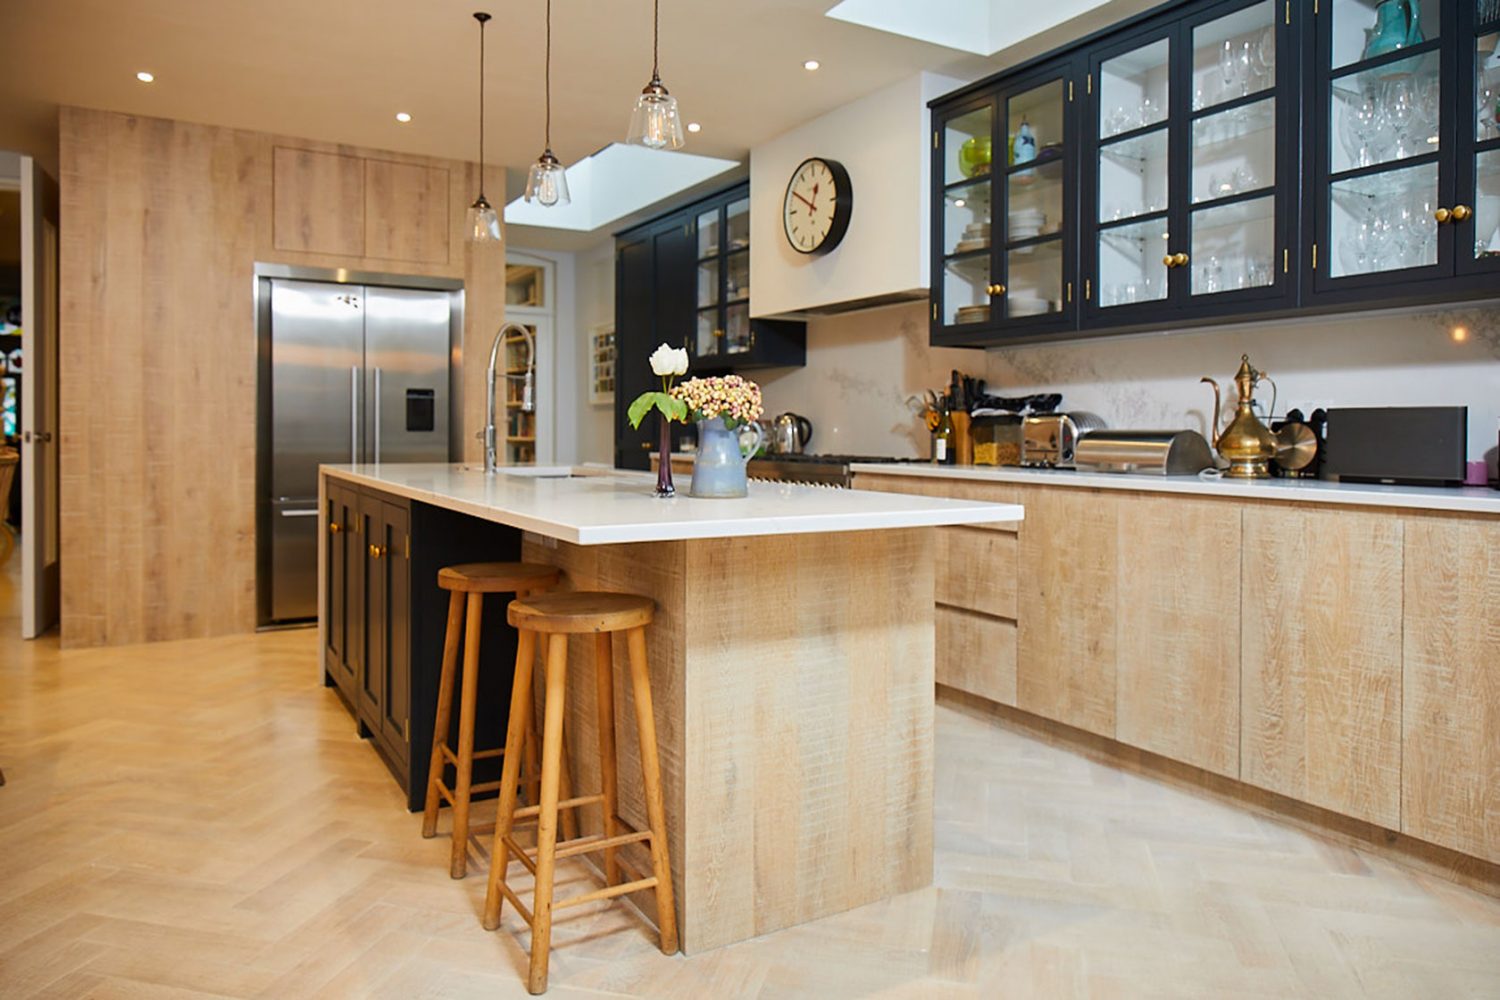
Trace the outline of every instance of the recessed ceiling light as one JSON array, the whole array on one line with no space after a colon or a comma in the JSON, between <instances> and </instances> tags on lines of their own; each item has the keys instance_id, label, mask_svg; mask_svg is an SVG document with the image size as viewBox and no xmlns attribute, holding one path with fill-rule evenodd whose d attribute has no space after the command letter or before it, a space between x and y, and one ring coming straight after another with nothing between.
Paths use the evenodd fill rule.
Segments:
<instances>
[{"instance_id":1,"label":"recessed ceiling light","mask_svg":"<svg viewBox=\"0 0 1500 1000\"><path fill-rule=\"evenodd\" d=\"M805 70L812 71L819 69L820 63L814 59L806 60L803 65Z\"/></svg>"},{"instance_id":2,"label":"recessed ceiling light","mask_svg":"<svg viewBox=\"0 0 1500 1000\"><path fill-rule=\"evenodd\" d=\"M407 123L412 120L412 116L405 111L396 113L395 117L398 122L403 123Z\"/></svg>"},{"instance_id":3,"label":"recessed ceiling light","mask_svg":"<svg viewBox=\"0 0 1500 1000\"><path fill-rule=\"evenodd\" d=\"M701 125L697 122L689 122L686 127L688 132L693 133L697 133L701 131Z\"/></svg>"},{"instance_id":4,"label":"recessed ceiling light","mask_svg":"<svg viewBox=\"0 0 1500 1000\"><path fill-rule=\"evenodd\" d=\"M139 71L136 75L137 80L144 83L150 83L154 81L155 77L151 72L145 71Z\"/></svg>"}]
</instances>

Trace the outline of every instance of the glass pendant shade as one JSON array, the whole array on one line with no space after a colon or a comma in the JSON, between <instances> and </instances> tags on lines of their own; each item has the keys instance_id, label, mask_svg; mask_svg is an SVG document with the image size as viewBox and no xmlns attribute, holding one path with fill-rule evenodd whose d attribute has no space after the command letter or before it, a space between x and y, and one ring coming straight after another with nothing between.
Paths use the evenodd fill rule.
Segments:
<instances>
[{"instance_id":1,"label":"glass pendant shade","mask_svg":"<svg viewBox=\"0 0 1500 1000\"><path fill-rule=\"evenodd\" d=\"M467 217L466 237L469 242L501 242L502 234L498 214L482 195L468 208Z\"/></svg>"},{"instance_id":2,"label":"glass pendant shade","mask_svg":"<svg viewBox=\"0 0 1500 1000\"><path fill-rule=\"evenodd\" d=\"M676 101L661 84L659 79L654 79L641 93L633 110L626 143L644 146L649 148L674 150L684 147L685 139Z\"/></svg>"},{"instance_id":3,"label":"glass pendant shade","mask_svg":"<svg viewBox=\"0 0 1500 1000\"><path fill-rule=\"evenodd\" d=\"M551 151L547 149L530 168L524 196L527 202L535 201L546 207L569 204L570 198L565 169Z\"/></svg>"}]
</instances>

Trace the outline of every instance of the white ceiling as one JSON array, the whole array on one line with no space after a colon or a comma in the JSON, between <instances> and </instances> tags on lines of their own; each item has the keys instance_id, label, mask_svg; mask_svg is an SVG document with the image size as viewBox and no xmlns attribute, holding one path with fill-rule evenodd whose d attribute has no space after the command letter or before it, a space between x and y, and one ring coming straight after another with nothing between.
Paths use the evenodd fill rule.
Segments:
<instances>
[{"instance_id":1,"label":"white ceiling","mask_svg":"<svg viewBox=\"0 0 1500 1000\"><path fill-rule=\"evenodd\" d=\"M0 76L0 146L23 147L55 132L55 105L73 104L470 160L476 155L477 28L470 14L482 8L496 15L488 29L488 159L521 168L542 151L543 0L5 0L0 3L0 37L5 39L5 67ZM987 67L959 52L823 17L832 0L663 0L661 73L687 120L701 122L704 131L688 138L693 152L741 160L749 146L921 69L968 65L973 75ZM650 0L553 0L553 149L568 165L623 137L633 100L650 76ZM156 74L148 86L133 78L140 69ZM815 74L801 68L808 57L823 63ZM396 111L410 112L412 123L397 124Z\"/></svg>"}]
</instances>

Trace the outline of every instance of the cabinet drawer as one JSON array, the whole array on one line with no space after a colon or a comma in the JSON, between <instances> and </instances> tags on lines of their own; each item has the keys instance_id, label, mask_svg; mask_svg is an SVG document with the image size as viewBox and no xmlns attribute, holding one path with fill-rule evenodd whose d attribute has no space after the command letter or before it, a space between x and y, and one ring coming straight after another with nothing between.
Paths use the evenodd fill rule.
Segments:
<instances>
[{"instance_id":1,"label":"cabinet drawer","mask_svg":"<svg viewBox=\"0 0 1500 1000\"><path fill-rule=\"evenodd\" d=\"M935 676L939 683L1010 706L1016 706L1017 625L1013 622L940 605L935 608Z\"/></svg>"},{"instance_id":2,"label":"cabinet drawer","mask_svg":"<svg viewBox=\"0 0 1500 1000\"><path fill-rule=\"evenodd\" d=\"M938 528L935 574L935 600L940 603L1011 619L1017 616L1016 587L1018 537L1014 534L965 526Z\"/></svg>"}]
</instances>

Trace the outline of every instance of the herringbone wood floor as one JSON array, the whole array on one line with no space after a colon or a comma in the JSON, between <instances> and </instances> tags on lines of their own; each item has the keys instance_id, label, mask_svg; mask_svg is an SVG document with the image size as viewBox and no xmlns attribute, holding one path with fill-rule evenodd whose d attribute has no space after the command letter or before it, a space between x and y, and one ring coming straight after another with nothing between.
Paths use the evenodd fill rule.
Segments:
<instances>
[{"instance_id":1,"label":"herringbone wood floor","mask_svg":"<svg viewBox=\"0 0 1500 1000\"><path fill-rule=\"evenodd\" d=\"M374 752L354 737L349 716L315 680L315 635L305 631L62 654L52 641L22 645L16 636L14 561L0 577L0 762L10 783L0 789L0 997L523 997L524 957L513 912L499 934L479 928L484 878L448 879L445 840L424 841ZM551 994L558 997L645 996L695 998L1368 997L1411 998L1500 997L1500 901L1048 746L949 708L938 708L938 880L933 888L690 959L660 956L644 923L617 905L567 911L557 930Z\"/></svg>"}]
</instances>

